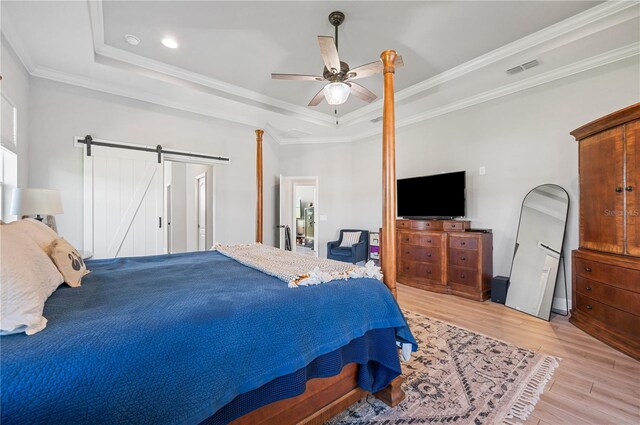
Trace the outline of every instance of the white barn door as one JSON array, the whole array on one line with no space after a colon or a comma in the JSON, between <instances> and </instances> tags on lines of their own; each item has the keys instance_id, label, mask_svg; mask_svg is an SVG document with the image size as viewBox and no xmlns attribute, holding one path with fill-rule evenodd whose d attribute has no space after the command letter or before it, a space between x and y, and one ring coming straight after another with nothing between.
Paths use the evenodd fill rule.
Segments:
<instances>
[{"instance_id":1,"label":"white barn door","mask_svg":"<svg viewBox=\"0 0 640 425\"><path fill-rule=\"evenodd\" d=\"M123 149L92 146L92 156L84 156L84 249L93 252L95 258L108 258L162 254L164 246L163 193L163 166L157 162L157 154Z\"/></svg>"}]
</instances>

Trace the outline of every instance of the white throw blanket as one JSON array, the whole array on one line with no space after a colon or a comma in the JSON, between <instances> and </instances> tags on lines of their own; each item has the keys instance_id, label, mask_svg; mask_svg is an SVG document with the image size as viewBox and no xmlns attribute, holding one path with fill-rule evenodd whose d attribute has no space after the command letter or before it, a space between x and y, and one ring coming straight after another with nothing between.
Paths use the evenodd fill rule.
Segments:
<instances>
[{"instance_id":1,"label":"white throw blanket","mask_svg":"<svg viewBox=\"0 0 640 425\"><path fill-rule=\"evenodd\" d=\"M256 243L244 245L228 245L216 244L212 249L243 264L280 279L287 283L291 289L299 286L316 285L334 280L343 280L355 278L371 278L382 280L380 268L370 261L364 266L357 266L353 264L303 255Z\"/></svg>"}]
</instances>

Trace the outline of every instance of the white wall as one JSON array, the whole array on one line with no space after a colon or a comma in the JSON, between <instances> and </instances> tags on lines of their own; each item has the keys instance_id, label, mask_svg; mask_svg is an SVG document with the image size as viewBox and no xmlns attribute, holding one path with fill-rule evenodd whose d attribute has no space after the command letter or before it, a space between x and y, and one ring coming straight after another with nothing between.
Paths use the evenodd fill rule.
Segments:
<instances>
[{"instance_id":1,"label":"white wall","mask_svg":"<svg viewBox=\"0 0 640 425\"><path fill-rule=\"evenodd\" d=\"M30 93L30 134L31 140L28 177L30 185L60 189L65 213L57 217L58 228L61 235L77 246L82 248L82 150L73 146L73 137L90 134L95 138L174 148L232 157L232 164L215 166L216 196L216 240L225 243L245 243L255 241L255 129L125 98L37 78L32 78ZM265 205L265 243L273 245L275 236L275 193L279 167L278 147L271 138L265 136L264 149Z\"/></svg>"},{"instance_id":2,"label":"white wall","mask_svg":"<svg viewBox=\"0 0 640 425\"><path fill-rule=\"evenodd\" d=\"M315 145L285 145L280 147L280 164L282 176L318 176L318 202L315 214L319 229L318 253L320 258L326 258L326 242L338 239L339 229L348 227L352 221L352 208L358 201L358 196L352 198L352 188L353 182L351 178L352 168L352 154L351 145L335 144L319 144ZM322 216L326 216L327 220L323 221Z\"/></svg>"},{"instance_id":3,"label":"white wall","mask_svg":"<svg viewBox=\"0 0 640 425\"><path fill-rule=\"evenodd\" d=\"M494 247L494 275L508 275L522 200L528 191L539 184L554 183L564 187L569 193L571 202L565 249L565 257L570 259L570 251L578 246L577 214L578 200L578 165L577 144L569 134L571 130L594 119L640 101L640 70L638 56L515 94L442 116L408 127L398 129L396 133L397 171L398 178L462 170L467 170L467 212L473 226L493 229ZM381 226L381 141L379 137L348 145L281 146L281 166L287 173L299 175L304 172L320 175L319 205L330 218L322 227L320 238L321 246L333 238L341 227L354 227L374 230ZM486 166L486 175L478 176L479 166Z\"/></svg>"},{"instance_id":4,"label":"white wall","mask_svg":"<svg viewBox=\"0 0 640 425\"><path fill-rule=\"evenodd\" d=\"M17 130L18 170L17 181L18 187L28 187L28 182L29 133L29 105L30 77L23 65L3 35L0 41L0 74L2 78L0 85L2 93L13 103L17 110L18 115L17 124Z\"/></svg>"}]
</instances>

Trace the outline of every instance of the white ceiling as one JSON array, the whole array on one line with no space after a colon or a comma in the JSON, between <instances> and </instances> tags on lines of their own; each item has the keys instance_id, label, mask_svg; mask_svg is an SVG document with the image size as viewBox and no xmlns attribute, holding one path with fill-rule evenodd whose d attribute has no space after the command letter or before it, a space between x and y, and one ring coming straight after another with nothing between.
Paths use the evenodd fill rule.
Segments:
<instances>
[{"instance_id":1,"label":"white ceiling","mask_svg":"<svg viewBox=\"0 0 640 425\"><path fill-rule=\"evenodd\" d=\"M453 67L592 7L600 2L586 1L561 1L551 2L529 1L397 2L392 1L324 2L214 2L120 1L103 3L104 36L105 44L301 106L306 106L309 101L323 86L323 82L299 82L271 80L270 72L296 73L322 75L323 66L316 35L333 35L333 28L327 18L332 10L345 12L346 18L339 30L339 48L341 59L353 67L375 61L383 50L393 48L399 52L407 65L397 83L397 89L401 90ZM378 76L361 80L362 84L380 96L383 79ZM366 105L363 101L353 98L338 108L341 115ZM171 34L181 46L174 50L164 47L159 40ZM131 46L124 39L124 34L134 34L142 40L138 46ZM324 102L315 109L332 114L333 109Z\"/></svg>"},{"instance_id":2,"label":"white ceiling","mask_svg":"<svg viewBox=\"0 0 640 425\"><path fill-rule=\"evenodd\" d=\"M396 115L398 127L463 108L626 58L638 58L640 51L640 3L634 2L540 1L291 2L75 1L1 1L3 43L8 40L33 76L47 78L226 120L266 128L269 135L284 143L349 142L380 133L380 124L370 121L380 115L381 100L368 105L354 97L338 109L340 125L336 127L332 109L325 104L315 108L305 106L323 83L270 80L270 72L318 74L323 68L315 36L333 34L326 15L335 9L346 13L346 21L340 28L340 55L352 67L378 59L381 50L393 48L403 55L405 66L396 73ZM542 65L517 75L507 75L504 70L536 58ZM361 80L362 84L380 96L383 82L379 76ZM166 34L175 37L181 47L171 51L159 43ZM138 35L142 42L134 48L123 40L126 33Z\"/></svg>"}]
</instances>

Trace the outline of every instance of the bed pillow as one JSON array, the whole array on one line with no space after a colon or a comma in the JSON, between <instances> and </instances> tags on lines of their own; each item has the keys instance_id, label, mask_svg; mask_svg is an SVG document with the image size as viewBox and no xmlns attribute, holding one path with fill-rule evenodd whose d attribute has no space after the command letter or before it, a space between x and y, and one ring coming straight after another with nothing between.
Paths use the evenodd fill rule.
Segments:
<instances>
[{"instance_id":1,"label":"bed pillow","mask_svg":"<svg viewBox=\"0 0 640 425\"><path fill-rule=\"evenodd\" d=\"M82 277L89 273L79 252L68 242L62 238L58 238L51 244L48 252L50 257L62 275L66 283L72 287L80 287Z\"/></svg>"},{"instance_id":2,"label":"bed pillow","mask_svg":"<svg viewBox=\"0 0 640 425\"><path fill-rule=\"evenodd\" d=\"M48 298L63 281L63 277L51 260L35 241L24 235L17 226L7 225L0 226L0 282L0 335L4 335L24 332L29 336L45 328L47 321L42 315L45 303Z\"/></svg>"},{"instance_id":3,"label":"bed pillow","mask_svg":"<svg viewBox=\"0 0 640 425\"><path fill-rule=\"evenodd\" d=\"M43 251L47 252L50 246L59 236L55 231L45 224L33 218L29 218L20 220L7 224L8 225L19 229L19 231L34 241Z\"/></svg>"},{"instance_id":4,"label":"bed pillow","mask_svg":"<svg viewBox=\"0 0 640 425\"><path fill-rule=\"evenodd\" d=\"M355 244L359 242L361 233L362 232L359 231L355 232L343 232L342 243L341 241L340 247L351 247Z\"/></svg>"}]
</instances>

